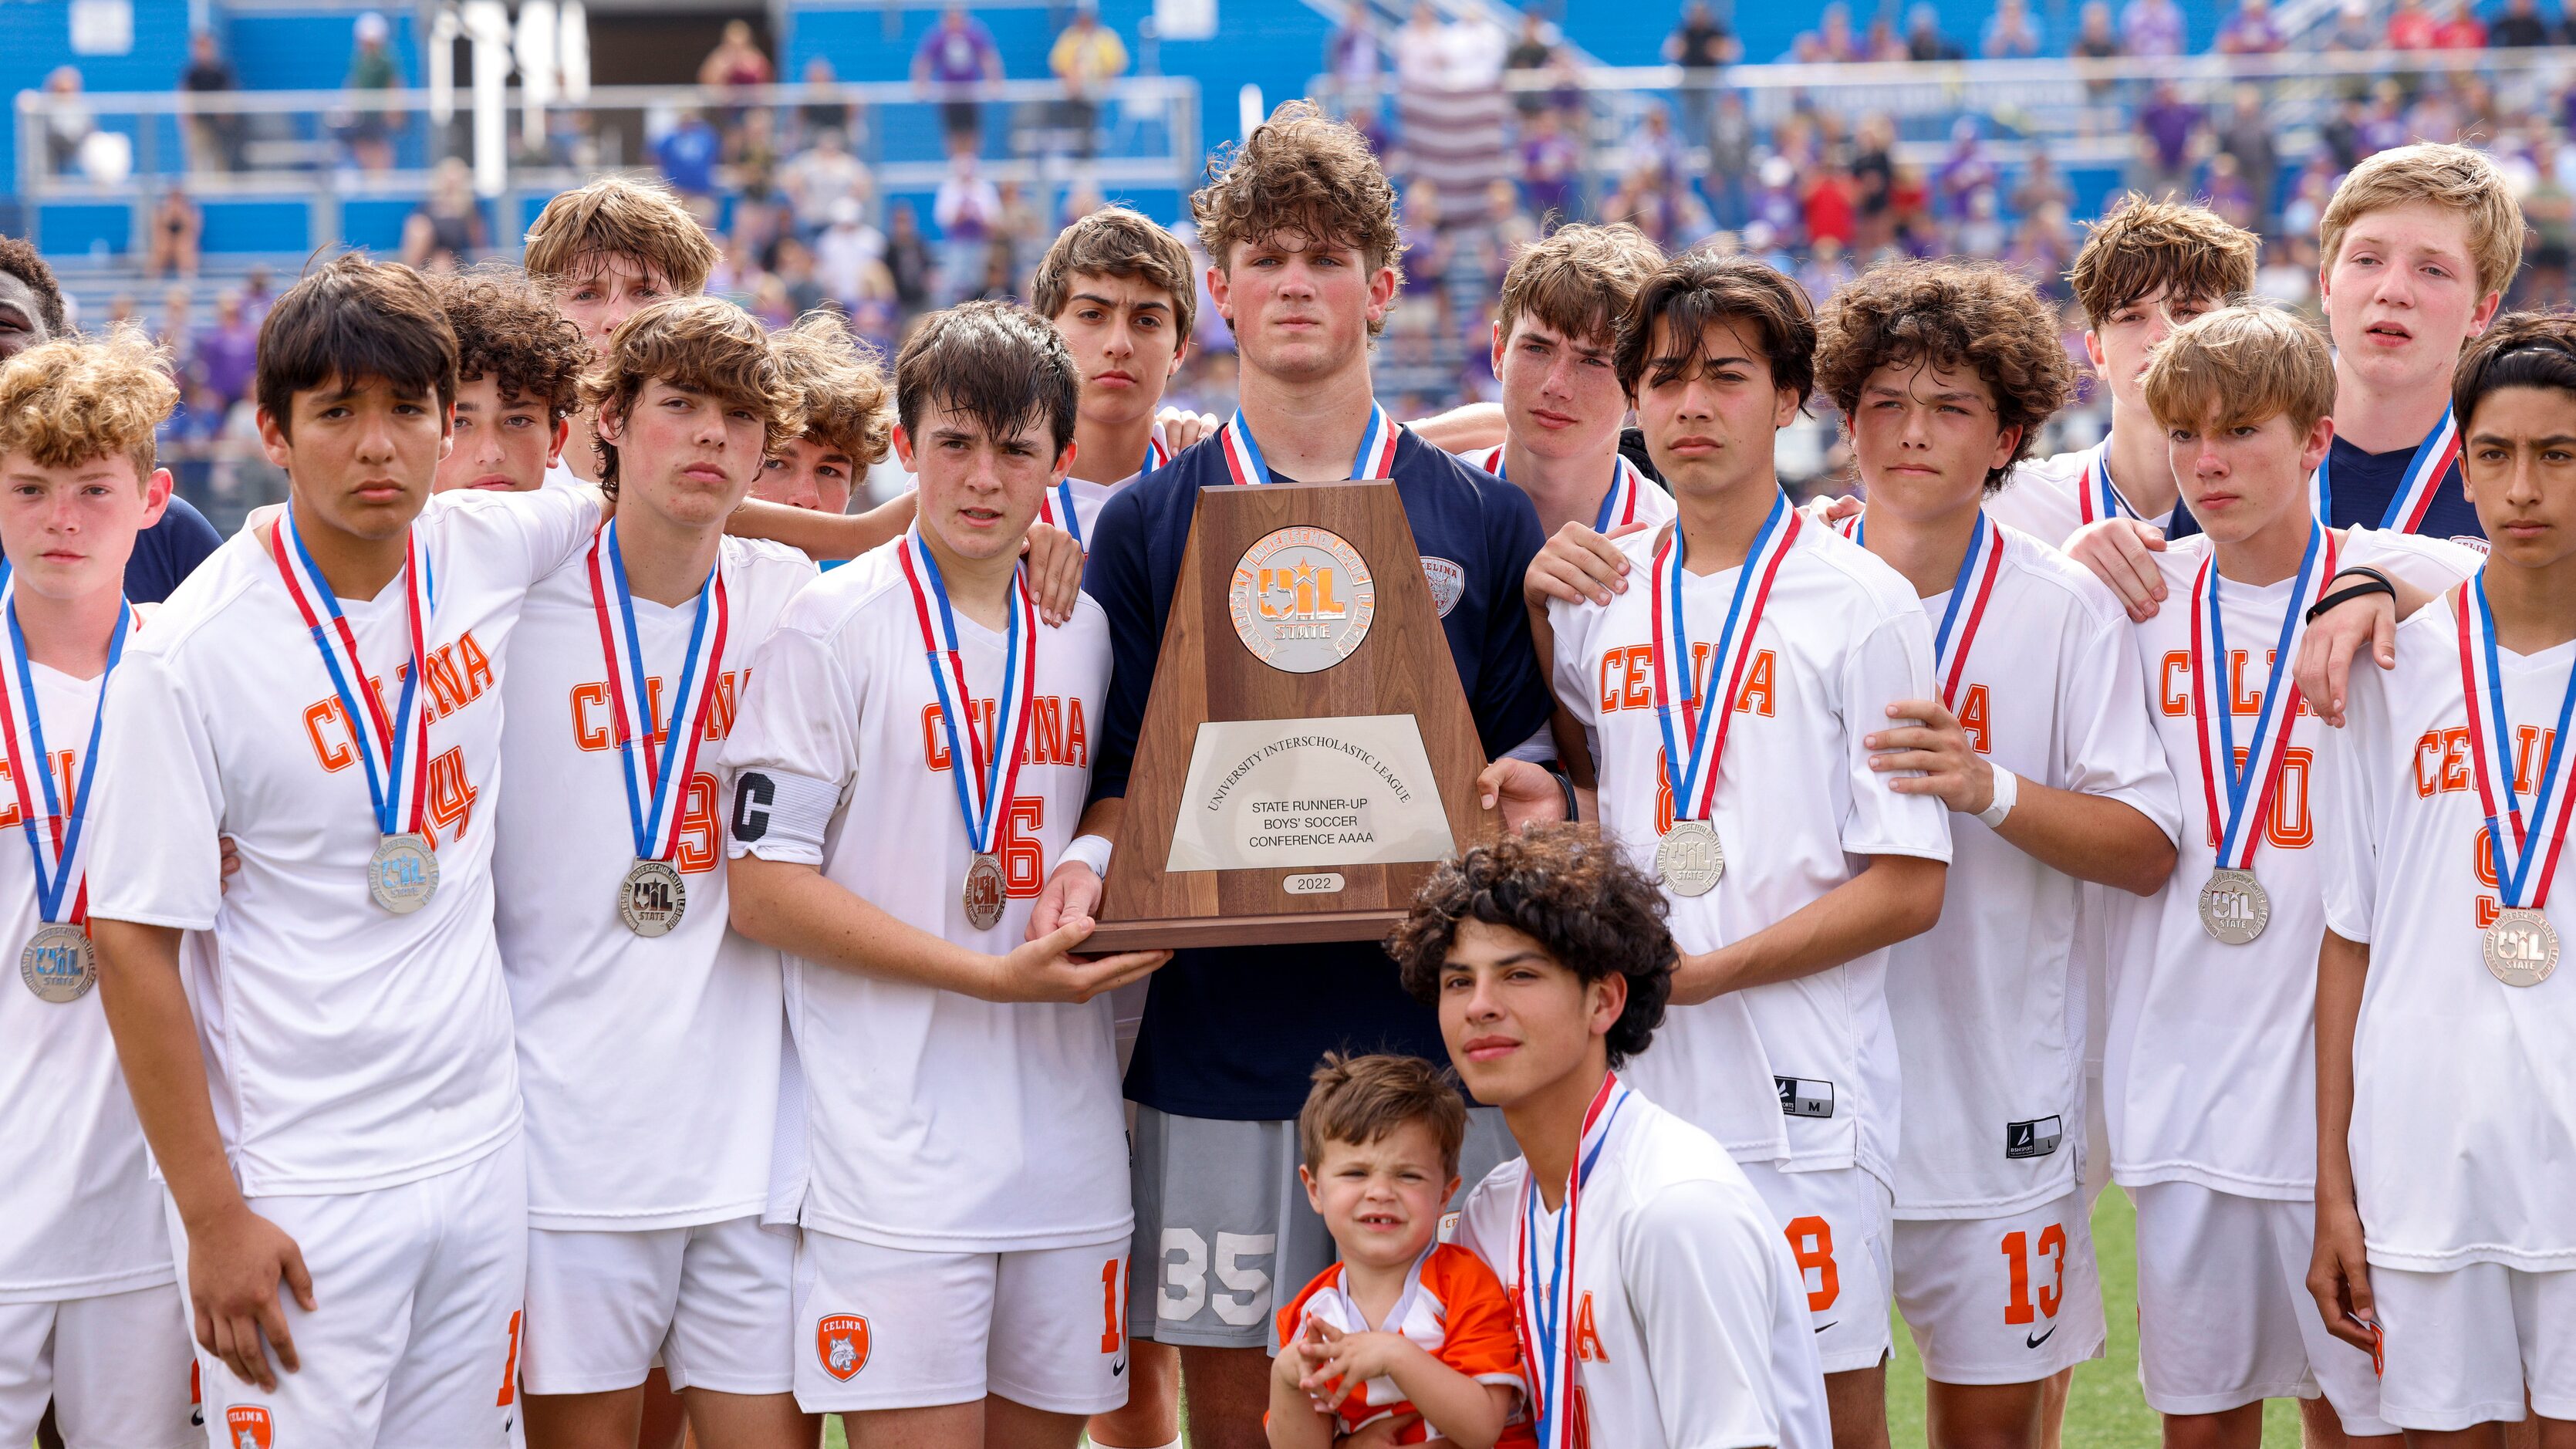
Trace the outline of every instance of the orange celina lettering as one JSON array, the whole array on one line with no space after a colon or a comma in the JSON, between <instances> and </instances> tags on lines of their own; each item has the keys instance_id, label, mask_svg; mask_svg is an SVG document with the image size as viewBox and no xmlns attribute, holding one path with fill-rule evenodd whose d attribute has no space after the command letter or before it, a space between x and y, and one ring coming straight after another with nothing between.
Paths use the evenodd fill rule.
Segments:
<instances>
[{"instance_id":1,"label":"orange celina lettering","mask_svg":"<svg viewBox=\"0 0 2576 1449\"><path fill-rule=\"evenodd\" d=\"M1981 755L1990 754L1990 697L1988 687L1982 684L1972 684L1966 690L1958 715L1959 723L1975 751Z\"/></svg>"}]
</instances>

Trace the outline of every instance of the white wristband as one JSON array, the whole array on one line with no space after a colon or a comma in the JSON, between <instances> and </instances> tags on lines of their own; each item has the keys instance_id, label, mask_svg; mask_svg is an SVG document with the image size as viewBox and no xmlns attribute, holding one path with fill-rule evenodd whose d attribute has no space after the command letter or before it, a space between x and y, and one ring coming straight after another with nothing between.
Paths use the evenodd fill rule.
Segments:
<instances>
[{"instance_id":1,"label":"white wristband","mask_svg":"<svg viewBox=\"0 0 2576 1449\"><path fill-rule=\"evenodd\" d=\"M1059 853L1059 863L1079 862L1090 868L1097 877L1105 878L1113 849L1112 841L1096 834L1080 836L1069 842Z\"/></svg>"},{"instance_id":2,"label":"white wristband","mask_svg":"<svg viewBox=\"0 0 2576 1449\"><path fill-rule=\"evenodd\" d=\"M1991 828L2000 826L2016 804L2018 779L2012 772L2000 766L1990 766L1992 776L1993 791L1990 805L1975 817L1981 822Z\"/></svg>"}]
</instances>

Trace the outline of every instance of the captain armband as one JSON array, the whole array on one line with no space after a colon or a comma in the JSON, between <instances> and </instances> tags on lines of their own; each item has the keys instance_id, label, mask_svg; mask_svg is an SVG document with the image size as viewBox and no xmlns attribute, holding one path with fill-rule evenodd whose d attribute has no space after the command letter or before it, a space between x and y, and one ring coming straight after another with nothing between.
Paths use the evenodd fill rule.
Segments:
<instances>
[{"instance_id":1,"label":"captain armband","mask_svg":"<svg viewBox=\"0 0 2576 1449\"><path fill-rule=\"evenodd\" d=\"M767 767L744 769L737 774L730 828L733 856L754 855L763 860L821 866L826 833L839 802L839 785Z\"/></svg>"}]
</instances>

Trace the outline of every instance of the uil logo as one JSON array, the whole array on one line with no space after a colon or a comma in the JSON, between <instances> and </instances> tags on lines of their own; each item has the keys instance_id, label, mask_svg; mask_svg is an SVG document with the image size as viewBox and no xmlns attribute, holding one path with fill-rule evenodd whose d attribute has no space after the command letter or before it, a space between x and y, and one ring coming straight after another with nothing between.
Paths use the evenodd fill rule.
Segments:
<instances>
[{"instance_id":1,"label":"uil logo","mask_svg":"<svg viewBox=\"0 0 2576 1449\"><path fill-rule=\"evenodd\" d=\"M870 1332L867 1318L857 1315L837 1314L823 1317L817 1325L817 1355L825 1370L837 1380L846 1381L858 1374L866 1365L870 1352Z\"/></svg>"},{"instance_id":2,"label":"uil logo","mask_svg":"<svg viewBox=\"0 0 2576 1449\"><path fill-rule=\"evenodd\" d=\"M229 1449L273 1449L273 1424L270 1411L261 1405L232 1406L225 1411Z\"/></svg>"},{"instance_id":3,"label":"uil logo","mask_svg":"<svg viewBox=\"0 0 2576 1449\"><path fill-rule=\"evenodd\" d=\"M1254 543L1239 560L1229 587L1229 611L1240 639L1256 658L1285 672L1312 673L1327 669L1347 658L1363 641L1374 613L1375 587L1366 563L1350 543L1326 530L1308 525L1275 530Z\"/></svg>"}]
</instances>

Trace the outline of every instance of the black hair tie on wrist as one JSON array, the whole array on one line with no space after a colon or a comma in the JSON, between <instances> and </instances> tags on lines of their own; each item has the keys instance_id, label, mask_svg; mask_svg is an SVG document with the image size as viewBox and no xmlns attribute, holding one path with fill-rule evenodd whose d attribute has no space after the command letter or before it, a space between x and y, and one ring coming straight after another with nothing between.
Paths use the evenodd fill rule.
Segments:
<instances>
[{"instance_id":1,"label":"black hair tie on wrist","mask_svg":"<svg viewBox=\"0 0 2576 1449\"><path fill-rule=\"evenodd\" d=\"M2387 575L2375 569L2366 567L2353 567L2340 570L2329 580L2329 591L2307 610L2304 621L2312 624L2322 615L2345 603L2376 594L2386 594L2394 601L2397 597L2397 588ZM2359 582L2339 590L2332 589L2333 583L2348 576L2360 578Z\"/></svg>"}]
</instances>

